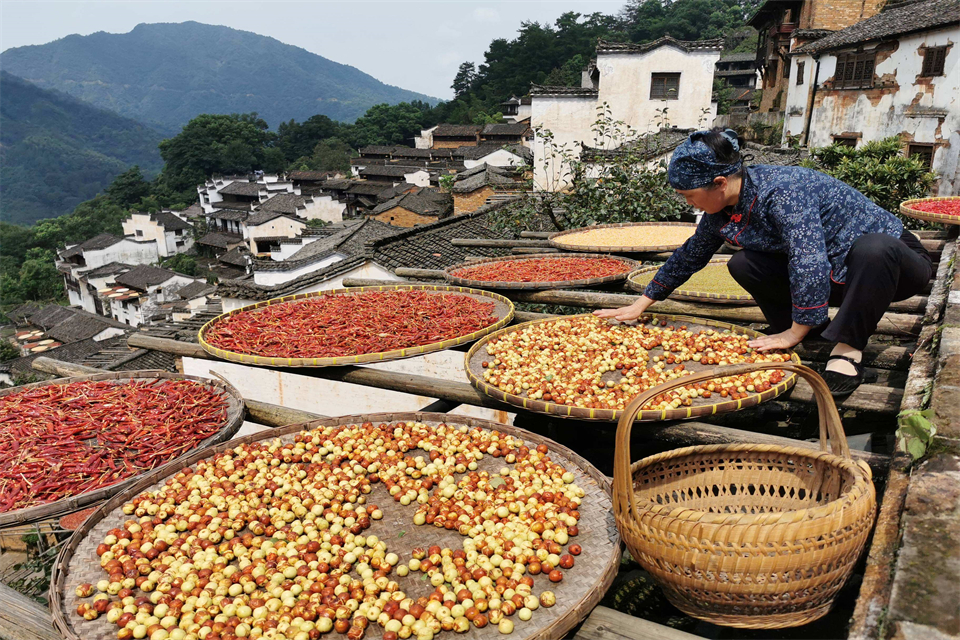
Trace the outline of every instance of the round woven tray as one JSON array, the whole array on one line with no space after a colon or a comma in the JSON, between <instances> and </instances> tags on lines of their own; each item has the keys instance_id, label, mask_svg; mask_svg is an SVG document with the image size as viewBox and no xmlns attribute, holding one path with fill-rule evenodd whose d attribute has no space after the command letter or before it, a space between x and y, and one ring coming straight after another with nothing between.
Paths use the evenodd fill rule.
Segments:
<instances>
[{"instance_id":1,"label":"round woven tray","mask_svg":"<svg viewBox=\"0 0 960 640\"><path fill-rule=\"evenodd\" d=\"M526 255L498 258L489 258L471 261L452 266L444 270L444 275L447 281L462 286L500 289L541 290L562 287L567 288L591 286L620 281L626 279L629 273L640 266L639 262L627 258L605 254L585 254L574 256L581 259L611 259L621 261L626 269L623 273L604 277L561 281L526 282L474 280L453 275L455 271L487 263L497 263L519 261L538 261L562 259L568 259L572 256L561 254L547 254L535 256Z\"/></svg>"},{"instance_id":2,"label":"round woven tray","mask_svg":"<svg viewBox=\"0 0 960 640\"><path fill-rule=\"evenodd\" d=\"M672 251L677 249L684 244L638 245L599 246L586 244L570 244L557 242L558 238L597 229L614 228L647 227L689 227L692 233L698 225L694 223L668 222L643 222L636 223L605 224L563 231L550 236L549 244L554 247L570 251L608 253L635 253Z\"/></svg>"},{"instance_id":3,"label":"round woven tray","mask_svg":"<svg viewBox=\"0 0 960 640\"><path fill-rule=\"evenodd\" d=\"M209 353L224 360L262 366L305 367L339 366L393 360L417 356L471 342L509 324L514 314L514 305L509 299L496 293L455 286L431 285L392 285L388 286L358 287L300 294L274 299L243 307L219 316L208 322L199 331L199 342L202 348ZM287 302L325 296L369 292L393 291L396 290L421 291L432 293L459 293L476 299L494 303L494 314L499 321L476 332L439 342L392 351L333 357L309 358L287 358L247 355L220 349L206 342L205 336L209 329L219 321L239 313Z\"/></svg>"},{"instance_id":4,"label":"round woven tray","mask_svg":"<svg viewBox=\"0 0 960 640\"><path fill-rule=\"evenodd\" d=\"M192 380L223 391L227 397L228 406L226 422L218 432L198 444L188 455L212 445L227 441L235 435L243 422L244 404L242 396L232 385L223 381L170 373L165 371L128 371L64 378L7 389L0 392L1 397L27 389L40 387L53 384L67 384L86 381L113 381L122 382L149 379ZM61 516L105 500L127 488L144 475L140 474L106 487L46 504L0 513L0 528L19 526ZM151 472L151 474L174 464L185 456L182 456Z\"/></svg>"},{"instance_id":5,"label":"round woven tray","mask_svg":"<svg viewBox=\"0 0 960 640\"><path fill-rule=\"evenodd\" d=\"M472 346L465 356L465 366L470 383L483 393L498 400L535 412L584 420L617 422L623 410L584 408L531 399L505 392L483 381L482 362L490 357L485 350L486 344L497 337L520 330L528 326L572 318L578 316L562 316L515 325L492 334ZM775 386L759 394L755 393L744 399L715 401L699 397L692 406L666 410L643 410L638 414L638 421L682 420L702 417L744 409L772 399L788 391L796 383L796 374L790 374ZM652 319L684 324L691 330L708 328L717 329L728 329L747 336L756 337L762 334L731 323L687 316L652 313L648 314ZM686 369L692 372L699 372L713 367L691 361L684 362ZM608 372L603 374L602 380L614 380L618 373ZM791 351L791 360L799 364L801 359ZM658 348L651 353L658 356L662 351Z\"/></svg>"},{"instance_id":6,"label":"round woven tray","mask_svg":"<svg viewBox=\"0 0 960 640\"><path fill-rule=\"evenodd\" d=\"M931 222L950 225L960 225L960 216L940 214L922 211L912 208L912 205L924 202L951 201L960 201L960 196L951 196L949 197L936 197L906 200L900 206L900 213L905 216L916 219Z\"/></svg>"},{"instance_id":7,"label":"round woven tray","mask_svg":"<svg viewBox=\"0 0 960 640\"><path fill-rule=\"evenodd\" d=\"M753 297L745 291L743 295L733 295L686 289L683 285L671 293L669 297L673 299L720 304L755 304ZM642 293L648 284L636 281L639 276L647 274L654 274L659 270L660 266L648 266L639 269L631 273L627 280L627 285L630 289ZM717 264L726 265L729 259L713 259L707 265L713 265Z\"/></svg>"},{"instance_id":8,"label":"round woven tray","mask_svg":"<svg viewBox=\"0 0 960 640\"><path fill-rule=\"evenodd\" d=\"M566 572L562 583L552 584L541 574L535 578L534 594L549 589L556 593L557 603L554 607L537 609L530 621L524 622L513 616L517 628L510 637L519 640L554 640L562 637L598 604L618 571L622 550L613 510L610 479L573 451L544 437L510 426L470 417L440 413L400 412L345 416L292 425L244 437L192 454L173 465L140 478L137 483L98 508L81 526L63 547L51 574L50 603L53 620L59 632L69 640L112 640L116 638L116 626L101 618L90 622L75 614L79 601L74 592L77 585L86 582L95 583L105 577L95 549L107 532L130 518L121 512L122 505L143 491L158 487L170 476L202 459L244 443L281 437L288 442L302 429L325 425L417 421L432 425L444 423L494 430L516 436L535 444L548 444L553 459L575 474L577 484L586 491L581 508L580 535L570 540L581 545L583 549L574 569ZM387 542L390 551L407 561L413 548L437 545L459 549L463 538L457 532L412 524L413 506L405 507L390 499L383 484L376 484L369 498L384 510L384 517L367 531ZM432 589L417 573L398 580L402 589L417 598ZM502 637L494 624L481 629L474 628L461 636L476 640ZM480 469L497 470L504 465L501 459L484 456ZM383 630L376 624L370 624L365 638L380 638ZM437 636L453 638L455 633Z\"/></svg>"}]
</instances>

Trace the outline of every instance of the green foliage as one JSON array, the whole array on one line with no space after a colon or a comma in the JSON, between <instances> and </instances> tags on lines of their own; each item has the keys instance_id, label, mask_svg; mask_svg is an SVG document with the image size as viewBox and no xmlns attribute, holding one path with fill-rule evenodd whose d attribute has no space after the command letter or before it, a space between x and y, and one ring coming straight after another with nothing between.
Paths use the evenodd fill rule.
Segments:
<instances>
[{"instance_id":1,"label":"green foliage","mask_svg":"<svg viewBox=\"0 0 960 640\"><path fill-rule=\"evenodd\" d=\"M343 125L324 115L314 115L300 124L292 120L280 123L277 132L277 145L281 150L286 158L297 158L311 155L319 142L326 139L335 138L342 134Z\"/></svg>"},{"instance_id":2,"label":"green foliage","mask_svg":"<svg viewBox=\"0 0 960 640\"><path fill-rule=\"evenodd\" d=\"M824 172L854 187L883 208L899 216L899 206L902 201L927 196L936 176L928 171L918 159L903 157L902 144L898 136L867 143L857 148L834 144L821 148L816 148L811 151L812 160L805 161L804 165ZM912 228L924 227L924 223L908 218L901 218L904 224Z\"/></svg>"},{"instance_id":3,"label":"green foliage","mask_svg":"<svg viewBox=\"0 0 960 640\"><path fill-rule=\"evenodd\" d=\"M325 221L321 219L311 219L306 221L306 226L309 228L322 228L327 226L331 223Z\"/></svg>"},{"instance_id":4,"label":"green foliage","mask_svg":"<svg viewBox=\"0 0 960 640\"><path fill-rule=\"evenodd\" d=\"M150 196L150 185L144 178L139 166L135 165L132 168L118 175L106 190L106 195L118 205L129 207Z\"/></svg>"},{"instance_id":5,"label":"green foliage","mask_svg":"<svg viewBox=\"0 0 960 640\"><path fill-rule=\"evenodd\" d=\"M582 72L587 63L587 61L582 54L577 54L565 62L559 67L553 69L544 81L544 85L559 86L580 86L581 82Z\"/></svg>"},{"instance_id":6,"label":"green foliage","mask_svg":"<svg viewBox=\"0 0 960 640\"><path fill-rule=\"evenodd\" d=\"M460 66L451 86L454 91L455 97L459 97L474 88L477 80L477 74L475 66L473 62L463 62Z\"/></svg>"},{"instance_id":7,"label":"green foliage","mask_svg":"<svg viewBox=\"0 0 960 640\"><path fill-rule=\"evenodd\" d=\"M920 459L926 452L937 432L936 427L929 421L933 414L932 408L923 411L915 410L902 411L898 416L898 427L896 433L898 450L909 453L914 460Z\"/></svg>"},{"instance_id":8,"label":"green foliage","mask_svg":"<svg viewBox=\"0 0 960 640\"><path fill-rule=\"evenodd\" d=\"M19 357L20 353L19 349L7 340L3 338L0 342L0 361L4 361Z\"/></svg>"},{"instance_id":9,"label":"green foliage","mask_svg":"<svg viewBox=\"0 0 960 640\"><path fill-rule=\"evenodd\" d=\"M440 189L445 192L450 192L457 178L454 175L446 174L440 176L438 180Z\"/></svg>"},{"instance_id":10,"label":"green foliage","mask_svg":"<svg viewBox=\"0 0 960 640\"><path fill-rule=\"evenodd\" d=\"M182 254L176 254L166 259L162 262L162 266L175 272L190 276L195 276L199 274L197 262L193 256Z\"/></svg>"},{"instance_id":11,"label":"green foliage","mask_svg":"<svg viewBox=\"0 0 960 640\"><path fill-rule=\"evenodd\" d=\"M394 105L382 104L375 105L356 121L346 134L347 141L355 149L368 145L411 145L415 136L431 121L430 116L431 109L429 104L417 101L412 103L402 103Z\"/></svg>"},{"instance_id":12,"label":"green foliage","mask_svg":"<svg viewBox=\"0 0 960 640\"><path fill-rule=\"evenodd\" d=\"M141 124L91 106L54 91L46 91L8 73L0 72L0 169L3 177L3 196L0 200L0 220L29 225L37 220L67 213L81 202L93 197L133 163L154 174L161 168L161 161L157 146L162 136Z\"/></svg>"},{"instance_id":13,"label":"green foliage","mask_svg":"<svg viewBox=\"0 0 960 640\"><path fill-rule=\"evenodd\" d=\"M347 172L350 168L350 159L355 154L346 142L338 138L331 138L319 141L309 156L300 157L292 162L289 167L290 170L339 171Z\"/></svg>"},{"instance_id":14,"label":"green foliage","mask_svg":"<svg viewBox=\"0 0 960 640\"><path fill-rule=\"evenodd\" d=\"M734 88L730 86L720 78L715 78L713 86L713 94L718 105L717 115L724 115L729 114L733 102Z\"/></svg>"}]
</instances>

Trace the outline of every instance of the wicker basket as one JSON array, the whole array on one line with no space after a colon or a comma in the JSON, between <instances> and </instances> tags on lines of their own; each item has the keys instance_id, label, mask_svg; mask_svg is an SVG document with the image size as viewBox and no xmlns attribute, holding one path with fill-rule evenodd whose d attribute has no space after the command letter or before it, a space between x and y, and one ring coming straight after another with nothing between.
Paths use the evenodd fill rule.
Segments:
<instances>
[{"instance_id":1,"label":"wicker basket","mask_svg":"<svg viewBox=\"0 0 960 640\"><path fill-rule=\"evenodd\" d=\"M960 225L960 216L948 215L922 211L912 207L914 205L925 202L948 201L956 201L960 200L960 196L951 196L947 197L934 197L908 200L901 203L900 208L900 213L905 216L924 221L948 225Z\"/></svg>"},{"instance_id":2,"label":"wicker basket","mask_svg":"<svg viewBox=\"0 0 960 640\"><path fill-rule=\"evenodd\" d=\"M862 551L875 519L876 499L869 466L851 458L837 410L825 382L811 369L792 363L735 365L678 379L643 393L630 402L618 424L614 477L614 507L621 534L632 555L658 580L670 601L688 615L720 625L758 629L784 628L808 623L827 614L838 591L848 579ZM815 391L820 417L820 451L799 447L748 444L695 446L661 453L630 464L630 436L634 418L646 401L673 387L722 375L737 375L765 369L786 369L806 378ZM826 452L828 439L834 453Z\"/></svg>"},{"instance_id":3,"label":"wicker basket","mask_svg":"<svg viewBox=\"0 0 960 640\"><path fill-rule=\"evenodd\" d=\"M605 254L583 254L556 253L552 254L512 256L471 260L448 267L444 271L444 277L451 284L468 287L501 290L511 289L526 290L539 290L596 286L625 280L632 271L639 268L642 263L624 257ZM534 281L528 282L510 281L477 280L454 275L459 270L484 264L518 261L554 260L563 258L596 259L612 259L622 262L626 270L614 275L600 277L561 281Z\"/></svg>"}]
</instances>

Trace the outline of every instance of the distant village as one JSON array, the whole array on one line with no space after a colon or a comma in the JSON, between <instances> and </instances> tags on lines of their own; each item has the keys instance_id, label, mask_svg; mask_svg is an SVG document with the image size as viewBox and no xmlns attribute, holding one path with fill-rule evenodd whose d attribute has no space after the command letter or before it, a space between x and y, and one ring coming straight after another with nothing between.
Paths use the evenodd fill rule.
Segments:
<instances>
[{"instance_id":1,"label":"distant village","mask_svg":"<svg viewBox=\"0 0 960 640\"><path fill-rule=\"evenodd\" d=\"M132 214L123 224L123 237L105 233L59 251L56 268L62 275L70 306L25 304L7 314L19 327L13 339L22 356L0 364L0 383L10 384L34 373L30 362L41 355L109 370L174 369L174 356L125 346L129 333L145 329L159 336L193 340L200 325L221 313L275 297L339 288L346 277L397 280L396 268L438 269L475 257L506 255L511 250L467 241L507 237L487 224L487 215L542 190L562 189L566 184L544 159L546 141L536 132L550 130L553 144L570 145L601 174L607 149L599 147L591 129L600 106L639 134L631 142L650 163L667 157L690 131L716 125L749 130L751 123L784 124L780 145L750 145L751 163L798 164L809 149L834 143L856 146L897 134L905 155L919 158L937 177L935 195L955 195L960 187L960 25L941 0L883 4L876 1L768 0L749 22L761 35L756 53L723 54L721 40L681 41L668 36L644 45L600 41L578 87L531 86L528 95L512 97L501 105L502 123L480 125L442 124L421 132L409 146L369 146L359 149L349 172L291 171L285 174L213 176L197 187L197 202L185 210ZM210 277L197 278L157 266L162 260L184 252L203 260ZM728 114L719 115L715 79L730 101Z\"/></svg>"}]
</instances>

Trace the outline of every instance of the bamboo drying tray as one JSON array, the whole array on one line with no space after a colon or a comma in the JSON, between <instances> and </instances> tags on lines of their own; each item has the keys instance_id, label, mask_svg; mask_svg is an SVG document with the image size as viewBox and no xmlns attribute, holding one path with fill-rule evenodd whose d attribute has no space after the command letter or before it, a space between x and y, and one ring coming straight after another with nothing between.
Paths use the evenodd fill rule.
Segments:
<instances>
[{"instance_id":1,"label":"bamboo drying tray","mask_svg":"<svg viewBox=\"0 0 960 640\"><path fill-rule=\"evenodd\" d=\"M690 286L689 281L672 292L669 297L673 299L720 304L751 304L755 302L752 296L741 288L741 295L719 293L688 288ZM649 282L640 282L641 277L648 274L652 277L659 270L660 266L648 266L639 269L631 273L627 280L627 285L630 289L642 293ZM706 268L716 265L726 266L728 259L711 259ZM723 275L733 280L724 267Z\"/></svg>"},{"instance_id":2,"label":"bamboo drying tray","mask_svg":"<svg viewBox=\"0 0 960 640\"><path fill-rule=\"evenodd\" d=\"M564 237L587 232L598 229L618 229L639 228L674 227L689 228L692 236L698 224L692 223L670 222L643 222L641 223L629 223L605 224L563 231L550 236L548 241L551 246L570 251L602 253L637 253L671 251L678 249L684 243L645 245L627 244L606 246L592 245L585 239L579 244L560 243L558 239Z\"/></svg>"},{"instance_id":3,"label":"bamboo drying tray","mask_svg":"<svg viewBox=\"0 0 960 640\"><path fill-rule=\"evenodd\" d=\"M509 637L518 640L554 640L562 637L598 604L618 571L622 550L612 506L610 480L584 459L571 450L542 436L514 427L471 417L439 413L403 412L356 415L318 420L250 435L192 454L169 466L142 477L133 485L98 508L81 526L63 547L51 574L50 605L54 623L61 635L69 640L116 640L116 626L102 618L88 622L75 613L79 600L74 592L77 585L86 582L94 583L105 577L95 550L105 533L129 519L121 510L122 505L140 493L161 486L168 477L200 460L242 444L279 437L288 442L303 429L329 425L415 421L436 425L442 422L497 431L513 435L531 443L549 445L551 457L576 475L576 482L586 493L581 507L580 536L570 539L583 547L574 569L566 573L561 583L553 584L542 574L535 578L534 594L549 589L557 594L555 607L538 609L530 621L524 622L513 616L517 628ZM429 526L417 526L412 523L413 507L404 507L389 498L383 484L377 483L369 498L384 510L384 518L366 531L389 543L389 550L408 561L411 549L435 544L458 549L463 538L456 532ZM445 638L462 637L474 640L503 638L494 624L481 629L474 627L466 634L445 633L437 637ZM416 574L398 580L402 588L416 598L432 588ZM496 470L505 465L502 459L484 456L480 469ZM367 629L367 638L379 638L383 630L373 622ZM346 637L335 633L329 637L340 638Z\"/></svg>"},{"instance_id":4,"label":"bamboo drying tray","mask_svg":"<svg viewBox=\"0 0 960 640\"><path fill-rule=\"evenodd\" d=\"M535 412L584 420L617 422L622 414L623 410L585 408L532 399L505 392L484 381L482 362L489 357L484 348L488 342L508 333L518 331L532 325L567 320L576 316L563 316L533 321L497 331L474 344L465 356L465 367L470 383L481 392L500 401ZM638 415L638 421L684 420L741 410L775 398L792 388L796 381L796 374L791 374L783 379L780 383L761 393L754 393L744 399L715 401L711 399L697 398L692 406L666 410L643 410ZM729 330L752 337L758 337L764 334L733 324L715 320L685 316L653 313L648 315L653 319L685 324L690 330L711 328ZM692 372L699 372L711 368L692 361L684 362L685 367ZM603 374L603 380L615 380L618 373L608 372ZM799 364L800 358L791 350L791 360ZM659 355L659 351L654 350L654 355Z\"/></svg>"},{"instance_id":5,"label":"bamboo drying tray","mask_svg":"<svg viewBox=\"0 0 960 640\"><path fill-rule=\"evenodd\" d=\"M859 559L876 516L876 498L869 465L852 459L836 407L824 380L810 368L794 363L753 363L719 368L693 377L702 381L714 375L737 375L765 369L787 370L803 376L814 390L820 417L820 451L804 447L744 444L704 445L669 451L630 464L630 435L634 417L648 400L682 383L677 379L647 391L632 400L619 421L616 438L614 488L617 521L631 554L662 586L670 602L689 615L721 625L755 629L771 629L803 625L824 616Z\"/></svg>"},{"instance_id":6,"label":"bamboo drying tray","mask_svg":"<svg viewBox=\"0 0 960 640\"><path fill-rule=\"evenodd\" d=\"M217 357L229 361L261 366L310 367L340 366L394 360L417 356L471 342L509 324L514 314L514 305L509 299L496 293L463 287L436 285L387 285L381 286L347 288L293 295L269 300L243 307L221 315L206 323L199 331L199 343L204 350ZM422 291L430 293L457 293L487 302L494 302L493 314L499 319L493 324L473 333L439 342L383 352L333 357L309 358L289 358L258 356L238 353L221 349L208 343L205 338L206 333L214 324L233 315L282 303L324 296L351 294L365 292L380 292L397 290Z\"/></svg>"},{"instance_id":7,"label":"bamboo drying tray","mask_svg":"<svg viewBox=\"0 0 960 640\"><path fill-rule=\"evenodd\" d=\"M192 380L220 390L225 393L228 405L226 421L219 431L200 443L189 455L212 445L230 440L236 433L243 422L244 404L242 396L232 385L224 381L159 371L134 371L106 373L64 378L21 386L0 391L1 397L27 389L56 384L60 385L88 381L110 381L123 382L154 379L163 380ZM138 481L144 474L140 474L106 487L46 504L0 513L0 529L24 525L62 516L110 498ZM150 472L154 473L181 460L182 456Z\"/></svg>"},{"instance_id":8,"label":"bamboo drying tray","mask_svg":"<svg viewBox=\"0 0 960 640\"><path fill-rule=\"evenodd\" d=\"M960 225L960 215L948 215L922 211L913 208L913 205L925 202L952 201L960 201L960 196L951 196L949 197L936 197L906 200L900 206L900 213L905 216L916 219L931 222L950 225Z\"/></svg>"},{"instance_id":9,"label":"bamboo drying tray","mask_svg":"<svg viewBox=\"0 0 960 640\"><path fill-rule=\"evenodd\" d=\"M582 254L574 256L562 254L545 254L536 256L525 255L497 258L488 258L470 261L449 267L444 270L444 275L447 281L460 286L501 289L537 290L552 289L560 287L568 288L594 286L625 280L632 269L636 269L641 265L637 261L622 257L605 254ZM483 264L522 261L540 261L562 259L569 259L573 257L583 259L611 259L623 262L625 271L619 274L604 277L559 281L546 281L530 282L475 280L454 275L455 271Z\"/></svg>"}]
</instances>

